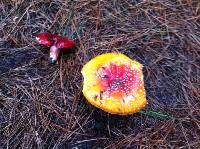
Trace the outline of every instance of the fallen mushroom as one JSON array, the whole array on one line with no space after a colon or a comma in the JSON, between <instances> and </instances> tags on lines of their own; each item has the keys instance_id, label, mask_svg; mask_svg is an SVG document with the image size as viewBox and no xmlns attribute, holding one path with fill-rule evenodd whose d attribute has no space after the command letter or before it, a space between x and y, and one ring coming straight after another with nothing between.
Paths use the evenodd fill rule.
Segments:
<instances>
[{"instance_id":1,"label":"fallen mushroom","mask_svg":"<svg viewBox=\"0 0 200 149\"><path fill-rule=\"evenodd\" d=\"M45 46L50 47L50 53L49 60L51 63L55 63L58 59L61 53L61 52L65 52L63 51L70 48L73 48L75 45L74 41L65 37L60 36L60 35L48 33L41 33L36 36L36 40L41 44Z\"/></svg>"},{"instance_id":2,"label":"fallen mushroom","mask_svg":"<svg viewBox=\"0 0 200 149\"><path fill-rule=\"evenodd\" d=\"M83 93L87 100L93 105L109 113L123 115L136 113L137 112L144 108L147 102L145 93L142 70L142 66L139 62L132 60L128 57L122 54L114 53L103 54L98 56L94 58L84 65L81 72L83 76L84 80L83 87Z\"/></svg>"}]
</instances>

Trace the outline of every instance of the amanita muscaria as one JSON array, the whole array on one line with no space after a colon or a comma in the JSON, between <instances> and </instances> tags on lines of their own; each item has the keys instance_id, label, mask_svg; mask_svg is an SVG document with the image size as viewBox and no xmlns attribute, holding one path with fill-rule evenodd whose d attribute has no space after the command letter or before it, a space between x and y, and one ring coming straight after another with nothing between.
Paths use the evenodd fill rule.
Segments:
<instances>
[{"instance_id":1,"label":"amanita muscaria","mask_svg":"<svg viewBox=\"0 0 200 149\"><path fill-rule=\"evenodd\" d=\"M136 113L137 112L144 108L147 102L145 94L144 84L142 70L142 64L139 63L122 54L116 53L108 53L97 56L84 65L81 71L84 79L83 89L83 93L87 100L93 105L109 113L123 115Z\"/></svg>"},{"instance_id":2,"label":"amanita muscaria","mask_svg":"<svg viewBox=\"0 0 200 149\"><path fill-rule=\"evenodd\" d=\"M75 44L73 40L66 38L68 37L63 37L59 35L55 34L53 34L45 32L46 33L41 33L36 36L36 40L41 44L45 46L50 47L50 53L49 60L51 63L55 63L58 59L60 55L61 51L61 49L63 50L67 49L72 48L76 45Z\"/></svg>"}]
</instances>

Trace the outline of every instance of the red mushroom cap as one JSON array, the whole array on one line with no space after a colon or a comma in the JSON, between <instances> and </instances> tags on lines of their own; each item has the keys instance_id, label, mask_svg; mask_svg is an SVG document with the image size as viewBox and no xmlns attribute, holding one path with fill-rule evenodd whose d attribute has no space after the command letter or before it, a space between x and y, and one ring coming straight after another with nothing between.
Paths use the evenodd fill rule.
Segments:
<instances>
[{"instance_id":1,"label":"red mushroom cap","mask_svg":"<svg viewBox=\"0 0 200 149\"><path fill-rule=\"evenodd\" d=\"M57 42L63 39L64 37L61 36L56 34L52 34L52 40L53 38L54 42Z\"/></svg>"},{"instance_id":2,"label":"red mushroom cap","mask_svg":"<svg viewBox=\"0 0 200 149\"><path fill-rule=\"evenodd\" d=\"M75 46L75 45L74 41L56 34L53 34L45 32L46 33L41 33L36 36L36 39L39 43L49 47L53 45L57 46L55 47L59 49L62 48L71 48Z\"/></svg>"},{"instance_id":3,"label":"red mushroom cap","mask_svg":"<svg viewBox=\"0 0 200 149\"><path fill-rule=\"evenodd\" d=\"M74 41L67 38L61 38L63 39L58 40L55 45L58 49L66 48L64 49L66 49L74 47L75 45Z\"/></svg>"},{"instance_id":4,"label":"red mushroom cap","mask_svg":"<svg viewBox=\"0 0 200 149\"><path fill-rule=\"evenodd\" d=\"M75 45L74 41L65 37L60 36L60 35L48 33L41 33L36 36L36 39L39 43L49 47L51 47L50 50L50 54L49 61L52 63L56 62L58 59L60 54L60 50L58 49L66 49L74 47Z\"/></svg>"},{"instance_id":5,"label":"red mushroom cap","mask_svg":"<svg viewBox=\"0 0 200 149\"><path fill-rule=\"evenodd\" d=\"M46 33L48 32L44 33L41 33L36 36L36 40L41 44L49 47L53 45L54 43L53 39L53 35L50 33Z\"/></svg>"}]
</instances>

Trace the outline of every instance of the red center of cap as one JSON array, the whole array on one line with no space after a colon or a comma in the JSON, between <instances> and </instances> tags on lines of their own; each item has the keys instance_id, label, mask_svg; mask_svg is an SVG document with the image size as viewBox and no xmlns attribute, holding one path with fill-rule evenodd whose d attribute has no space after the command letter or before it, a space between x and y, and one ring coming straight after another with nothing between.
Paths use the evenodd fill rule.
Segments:
<instances>
[{"instance_id":1,"label":"red center of cap","mask_svg":"<svg viewBox=\"0 0 200 149\"><path fill-rule=\"evenodd\" d=\"M141 82L138 71L135 69L130 68L130 66L128 65L123 64L121 65L111 64L107 67L102 67L98 70L99 78L99 84L102 88L104 93L106 93L110 95L121 97L122 96L128 95L132 92L136 91L140 85L141 83Z\"/></svg>"}]
</instances>

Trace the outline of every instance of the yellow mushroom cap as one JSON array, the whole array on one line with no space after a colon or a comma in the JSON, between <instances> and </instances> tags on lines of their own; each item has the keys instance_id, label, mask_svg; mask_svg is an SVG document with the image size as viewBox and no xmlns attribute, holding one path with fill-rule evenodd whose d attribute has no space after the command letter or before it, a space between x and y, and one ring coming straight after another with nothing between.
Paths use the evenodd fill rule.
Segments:
<instances>
[{"instance_id":1,"label":"yellow mushroom cap","mask_svg":"<svg viewBox=\"0 0 200 149\"><path fill-rule=\"evenodd\" d=\"M123 54L115 53L108 53L97 56L84 65L81 72L83 76L84 80L83 85L83 93L87 100L93 105L109 113L123 115L132 114L137 112L144 108L147 102L145 94L144 84L142 70L142 65L138 62L131 59Z\"/></svg>"}]
</instances>

